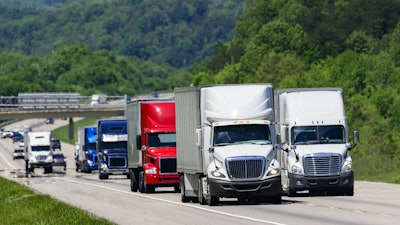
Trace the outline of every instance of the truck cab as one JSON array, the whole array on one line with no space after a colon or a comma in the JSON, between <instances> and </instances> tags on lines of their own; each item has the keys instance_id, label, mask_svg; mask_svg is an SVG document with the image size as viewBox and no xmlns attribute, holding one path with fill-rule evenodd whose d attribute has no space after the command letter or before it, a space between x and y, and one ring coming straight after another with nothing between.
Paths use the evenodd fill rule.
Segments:
<instances>
[{"instance_id":1,"label":"truck cab","mask_svg":"<svg viewBox=\"0 0 400 225\"><path fill-rule=\"evenodd\" d=\"M276 95L277 99L277 119L280 133L281 145L280 157L282 169L282 184L283 192L290 196L295 196L300 191L308 191L309 193L326 192L348 195L354 195L354 176L352 168L352 159L349 153L352 147L348 139L348 130L343 100L343 90L340 88L322 88L306 89L288 89L278 90ZM358 140L358 132L354 132L355 136L355 140Z\"/></svg>"},{"instance_id":2,"label":"truck cab","mask_svg":"<svg viewBox=\"0 0 400 225\"><path fill-rule=\"evenodd\" d=\"M76 171L81 172L90 173L94 170L98 170L99 159L98 158L98 153L96 149L97 135L97 126L88 126L86 127L78 127L78 144L76 164Z\"/></svg>"},{"instance_id":3,"label":"truck cab","mask_svg":"<svg viewBox=\"0 0 400 225\"><path fill-rule=\"evenodd\" d=\"M99 155L99 179L108 179L110 175L126 175L129 180L128 166L127 151L127 123L125 119L121 119L117 120L109 119L110 120L104 119L106 120L98 120L97 133L97 140L96 149Z\"/></svg>"},{"instance_id":4,"label":"truck cab","mask_svg":"<svg viewBox=\"0 0 400 225\"><path fill-rule=\"evenodd\" d=\"M29 173L34 171L35 168L44 168L44 173L51 173L53 170L52 162L53 164L53 152L51 148L51 131L32 131L30 132L25 132L24 135L25 146L24 147L24 157L26 164L26 175L28 176Z\"/></svg>"},{"instance_id":5,"label":"truck cab","mask_svg":"<svg viewBox=\"0 0 400 225\"><path fill-rule=\"evenodd\" d=\"M179 175L176 169L176 137L175 114L175 101L168 99L160 100L152 99L129 102L127 109L127 115L129 136L128 137L129 149L128 154L131 183L131 190L146 193L154 192L156 187L174 187L175 192L179 192Z\"/></svg>"}]
</instances>

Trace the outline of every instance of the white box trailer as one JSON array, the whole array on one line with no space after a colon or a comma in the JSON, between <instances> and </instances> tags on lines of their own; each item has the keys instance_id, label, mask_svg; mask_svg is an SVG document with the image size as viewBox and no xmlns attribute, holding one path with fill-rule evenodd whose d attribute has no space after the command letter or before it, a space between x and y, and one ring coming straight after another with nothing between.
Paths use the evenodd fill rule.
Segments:
<instances>
[{"instance_id":1,"label":"white box trailer","mask_svg":"<svg viewBox=\"0 0 400 225\"><path fill-rule=\"evenodd\" d=\"M277 204L281 204L281 187L280 166L276 156L276 137L273 108L274 94L272 84L247 84L245 85L228 85L180 88L175 88L176 106L177 153L177 169L181 176L180 180L181 196L182 202L194 201L202 204L217 205L220 197L236 198L240 201L252 200L257 201L271 201Z\"/></svg>"},{"instance_id":2,"label":"white box trailer","mask_svg":"<svg viewBox=\"0 0 400 225\"><path fill-rule=\"evenodd\" d=\"M33 131L29 132L24 132L24 141L25 145L24 149L26 166L26 173L28 176L29 172L34 172L34 168L44 168L46 173L51 173L53 170L52 164L53 160L53 152L51 148L51 131Z\"/></svg>"},{"instance_id":3,"label":"white box trailer","mask_svg":"<svg viewBox=\"0 0 400 225\"><path fill-rule=\"evenodd\" d=\"M301 89L287 89L277 90L275 95L276 110L275 110L281 149L278 156L281 160L282 172L282 184L283 192L290 196L295 196L298 191L303 191L316 192L327 191L349 195L354 195L354 178L352 168L352 159L349 154L351 146L348 140L348 131L343 98L343 90L340 88L303 88ZM358 132L354 131L355 143L358 142Z\"/></svg>"}]
</instances>

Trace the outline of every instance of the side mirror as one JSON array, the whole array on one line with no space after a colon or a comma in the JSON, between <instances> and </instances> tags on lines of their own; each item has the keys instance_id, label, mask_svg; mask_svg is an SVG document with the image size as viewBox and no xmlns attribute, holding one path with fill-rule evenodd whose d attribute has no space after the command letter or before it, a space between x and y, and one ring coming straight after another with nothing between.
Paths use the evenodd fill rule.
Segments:
<instances>
[{"instance_id":1,"label":"side mirror","mask_svg":"<svg viewBox=\"0 0 400 225\"><path fill-rule=\"evenodd\" d=\"M141 143L141 135L137 135L136 138L136 149L141 150L142 146L143 147Z\"/></svg>"},{"instance_id":2,"label":"side mirror","mask_svg":"<svg viewBox=\"0 0 400 225\"><path fill-rule=\"evenodd\" d=\"M140 149L140 151L146 151L147 148L144 144Z\"/></svg>"},{"instance_id":3,"label":"side mirror","mask_svg":"<svg viewBox=\"0 0 400 225\"><path fill-rule=\"evenodd\" d=\"M358 131L354 131L353 133L354 145L360 144L359 143L359 132Z\"/></svg>"},{"instance_id":4,"label":"side mirror","mask_svg":"<svg viewBox=\"0 0 400 225\"><path fill-rule=\"evenodd\" d=\"M276 136L277 138L277 143L281 143L281 134L277 134Z\"/></svg>"}]
</instances>

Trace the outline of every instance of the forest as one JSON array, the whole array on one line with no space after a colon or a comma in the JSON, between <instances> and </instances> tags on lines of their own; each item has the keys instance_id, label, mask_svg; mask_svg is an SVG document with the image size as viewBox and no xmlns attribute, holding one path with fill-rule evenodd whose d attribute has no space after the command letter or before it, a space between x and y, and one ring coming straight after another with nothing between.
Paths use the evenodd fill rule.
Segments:
<instances>
[{"instance_id":1,"label":"forest","mask_svg":"<svg viewBox=\"0 0 400 225\"><path fill-rule=\"evenodd\" d=\"M330 87L343 87L349 131L359 130L361 143L351 150L356 180L370 180L400 183L400 62L400 0L333 0L321 1L299 0L258 0L236 1L231 0L187 1L124 0L82 1L38 1L31 5L17 0L0 0L0 95L14 95L19 92L54 91L80 92L87 95L98 92L117 95L122 94L135 95L157 90L172 90L176 86L240 83L272 83L275 88ZM352 132L348 133L352 141Z\"/></svg>"}]
</instances>

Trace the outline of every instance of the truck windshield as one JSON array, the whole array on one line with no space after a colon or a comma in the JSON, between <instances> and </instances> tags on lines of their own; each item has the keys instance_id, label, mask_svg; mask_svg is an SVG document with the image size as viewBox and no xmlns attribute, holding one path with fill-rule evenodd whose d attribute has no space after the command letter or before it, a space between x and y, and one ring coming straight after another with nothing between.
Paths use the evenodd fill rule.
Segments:
<instances>
[{"instance_id":1,"label":"truck windshield","mask_svg":"<svg viewBox=\"0 0 400 225\"><path fill-rule=\"evenodd\" d=\"M33 146L31 147L32 151L50 151L50 146Z\"/></svg>"},{"instance_id":2,"label":"truck windshield","mask_svg":"<svg viewBox=\"0 0 400 225\"><path fill-rule=\"evenodd\" d=\"M219 126L214 128L214 146L221 146L231 144L249 143L258 144L271 144L271 139L268 125L250 124L252 125L241 125L223 126Z\"/></svg>"},{"instance_id":3,"label":"truck windshield","mask_svg":"<svg viewBox=\"0 0 400 225\"><path fill-rule=\"evenodd\" d=\"M148 137L148 146L151 147L175 147L176 145L176 133L160 133L156 134L149 134Z\"/></svg>"},{"instance_id":4,"label":"truck windshield","mask_svg":"<svg viewBox=\"0 0 400 225\"><path fill-rule=\"evenodd\" d=\"M341 143L346 143L345 136L345 130L343 126L339 125L330 125L328 126L311 126L293 127L291 132L292 140L292 144L300 145L313 144L325 144L330 143L334 144Z\"/></svg>"}]
</instances>

